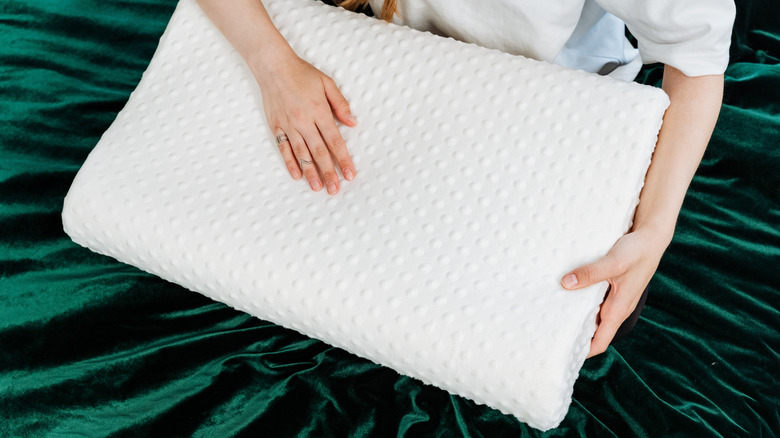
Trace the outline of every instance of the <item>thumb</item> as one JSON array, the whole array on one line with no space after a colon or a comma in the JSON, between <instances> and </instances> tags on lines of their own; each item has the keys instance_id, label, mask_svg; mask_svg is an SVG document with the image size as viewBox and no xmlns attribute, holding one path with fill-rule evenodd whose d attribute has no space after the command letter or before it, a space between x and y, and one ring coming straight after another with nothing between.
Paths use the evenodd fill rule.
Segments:
<instances>
[{"instance_id":1,"label":"thumb","mask_svg":"<svg viewBox=\"0 0 780 438\"><path fill-rule=\"evenodd\" d=\"M561 283L564 288L569 289L581 289L600 282L609 280L611 278L621 275L624 271L618 259L613 254L608 254L595 262L579 267L563 276Z\"/></svg>"},{"instance_id":2,"label":"thumb","mask_svg":"<svg viewBox=\"0 0 780 438\"><path fill-rule=\"evenodd\" d=\"M357 120L351 113L350 107L347 100L340 91L334 81L329 77L324 80L324 83L326 96L336 116L340 121L348 126L352 127L357 124Z\"/></svg>"}]
</instances>

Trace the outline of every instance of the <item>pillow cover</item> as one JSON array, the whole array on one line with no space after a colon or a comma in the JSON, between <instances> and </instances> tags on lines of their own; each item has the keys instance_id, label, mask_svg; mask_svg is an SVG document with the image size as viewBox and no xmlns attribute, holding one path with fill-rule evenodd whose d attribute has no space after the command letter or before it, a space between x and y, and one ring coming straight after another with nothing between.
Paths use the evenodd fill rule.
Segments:
<instances>
[{"instance_id":1,"label":"pillow cover","mask_svg":"<svg viewBox=\"0 0 780 438\"><path fill-rule=\"evenodd\" d=\"M661 90L555 66L412 30L316 2L303 0L264 0L271 17L297 53L336 80L359 120L357 128L341 128L359 175L351 182L343 180L338 195L312 191L304 180L291 180L265 120L259 88L247 66L193 0L181 0L138 87L79 171L64 202L63 229L78 243L251 314L314 337L412 377L498 409L542 430L558 425L567 412L576 378L586 356L607 282L577 291L562 290L558 280L569 270L603 256L630 225L668 99Z\"/></svg>"}]
</instances>

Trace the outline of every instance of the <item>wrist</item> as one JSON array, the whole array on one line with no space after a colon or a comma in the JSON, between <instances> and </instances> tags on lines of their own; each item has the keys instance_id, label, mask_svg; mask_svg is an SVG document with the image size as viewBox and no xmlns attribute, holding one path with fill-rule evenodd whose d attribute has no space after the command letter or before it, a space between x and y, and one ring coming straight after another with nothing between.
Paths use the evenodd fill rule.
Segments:
<instances>
[{"instance_id":1,"label":"wrist","mask_svg":"<svg viewBox=\"0 0 780 438\"><path fill-rule=\"evenodd\" d=\"M287 65L298 57L286 41L282 40L268 45L261 50L253 50L244 57L250 69L257 79L261 78L271 74L276 74Z\"/></svg>"},{"instance_id":2,"label":"wrist","mask_svg":"<svg viewBox=\"0 0 780 438\"><path fill-rule=\"evenodd\" d=\"M648 221L636 222L632 225L630 232L633 232L645 235L653 244L655 246L663 250L667 248L672 241L675 229L675 222L670 223L667 221L660 221L646 220Z\"/></svg>"}]
</instances>

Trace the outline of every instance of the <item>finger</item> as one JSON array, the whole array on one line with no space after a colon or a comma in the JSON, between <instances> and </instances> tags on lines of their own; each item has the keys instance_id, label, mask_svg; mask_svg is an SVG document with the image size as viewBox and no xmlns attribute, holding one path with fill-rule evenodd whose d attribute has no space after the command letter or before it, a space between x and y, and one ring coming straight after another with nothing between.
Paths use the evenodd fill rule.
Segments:
<instances>
[{"instance_id":1,"label":"finger","mask_svg":"<svg viewBox=\"0 0 780 438\"><path fill-rule=\"evenodd\" d=\"M338 192L339 184L339 180L330 156L330 153L315 125L300 133L302 133L308 148L312 155L314 160L319 168L326 187L329 194L333 195Z\"/></svg>"},{"instance_id":2,"label":"finger","mask_svg":"<svg viewBox=\"0 0 780 438\"><path fill-rule=\"evenodd\" d=\"M289 139L283 131L279 131L275 137L275 142L282 156L286 166L292 178L296 180L300 179L302 175L293 152Z\"/></svg>"},{"instance_id":3,"label":"finger","mask_svg":"<svg viewBox=\"0 0 780 438\"><path fill-rule=\"evenodd\" d=\"M614 337L622 322L629 315L624 315L622 318L616 317L607 310L608 306L606 305L602 307L601 315L601 321L596 330L592 339L588 356L588 358L605 352Z\"/></svg>"},{"instance_id":4,"label":"finger","mask_svg":"<svg viewBox=\"0 0 780 438\"><path fill-rule=\"evenodd\" d=\"M348 126L353 127L357 124L356 118L351 114L351 110L348 102L338 88L335 82L331 78L327 77L323 80L326 96L336 116L340 121Z\"/></svg>"},{"instance_id":5,"label":"finger","mask_svg":"<svg viewBox=\"0 0 780 438\"><path fill-rule=\"evenodd\" d=\"M625 273L627 268L621 258L612 253L608 254L595 262L577 268L564 276L561 281L562 286L567 289L579 289L616 277Z\"/></svg>"},{"instance_id":6,"label":"finger","mask_svg":"<svg viewBox=\"0 0 780 438\"><path fill-rule=\"evenodd\" d=\"M334 154L336 161L344 176L347 180L352 181L355 175L354 165L348 151L345 143L338 129L330 119L316 124L326 142L329 148Z\"/></svg>"},{"instance_id":7,"label":"finger","mask_svg":"<svg viewBox=\"0 0 780 438\"><path fill-rule=\"evenodd\" d=\"M586 359L603 353L607 350L616 331L616 329L612 333L608 335L604 335L605 337L600 337L598 338L594 337L591 341L589 352ZM599 333L597 330L597 334Z\"/></svg>"},{"instance_id":8,"label":"finger","mask_svg":"<svg viewBox=\"0 0 780 438\"><path fill-rule=\"evenodd\" d=\"M641 291L638 295L628 293L628 289L620 289L619 284L611 284L604 301L600 306L598 326L591 343L591 350L588 357L604 352L611 343L620 327L633 312L641 298Z\"/></svg>"},{"instance_id":9,"label":"finger","mask_svg":"<svg viewBox=\"0 0 780 438\"><path fill-rule=\"evenodd\" d=\"M296 161L296 166L298 166L314 191L318 191L322 188L322 184L308 148L302 136L296 130L287 130L289 140L290 140Z\"/></svg>"}]
</instances>

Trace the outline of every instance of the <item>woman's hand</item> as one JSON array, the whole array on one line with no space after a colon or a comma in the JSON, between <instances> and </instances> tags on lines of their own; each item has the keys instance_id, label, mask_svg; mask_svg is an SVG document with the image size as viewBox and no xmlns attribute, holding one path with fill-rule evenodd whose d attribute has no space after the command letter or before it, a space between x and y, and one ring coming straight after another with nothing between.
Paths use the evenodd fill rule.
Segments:
<instances>
[{"instance_id":1,"label":"woman's hand","mask_svg":"<svg viewBox=\"0 0 780 438\"><path fill-rule=\"evenodd\" d=\"M289 172L294 179L299 179L302 171L313 190L318 191L325 185L329 194L336 194L339 189L339 181L330 153L334 154L337 163L346 179L351 180L357 175L353 163L334 120L332 110L340 121L351 127L356 125L356 120L351 115L348 103L337 87L333 80L307 62L298 57L273 23L262 2L255 0L196 0L206 14L247 63L259 84L263 98L264 110L272 133L277 139L278 145Z\"/></svg>"},{"instance_id":2,"label":"woman's hand","mask_svg":"<svg viewBox=\"0 0 780 438\"><path fill-rule=\"evenodd\" d=\"M595 262L577 268L564 276L561 283L566 289L580 289L606 280L610 285L605 301L601 304L597 322L597 328L591 343L588 358L604 352L611 342L620 326L635 309L645 288L656 270L661 258L671 239L670 233L657 233L645 228L627 233L619 239L605 256Z\"/></svg>"},{"instance_id":3,"label":"woman's hand","mask_svg":"<svg viewBox=\"0 0 780 438\"><path fill-rule=\"evenodd\" d=\"M671 241L676 223L687 189L700 162L717 120L723 95L723 75L689 77L668 64L664 69L663 86L671 102L666 112L634 216L632 231L621 237L604 257L594 263L578 268L562 278L562 285L568 289L579 289L601 281L609 281L611 289L600 309L597 328L592 341L588 358L605 351L620 325L632 312L659 263L663 253ZM576 283L572 285L567 280L572 273L576 278Z\"/></svg>"},{"instance_id":4,"label":"woman's hand","mask_svg":"<svg viewBox=\"0 0 780 438\"><path fill-rule=\"evenodd\" d=\"M285 134L288 140L277 144L290 174L296 180L301 177L301 170L313 190L318 191L323 187L323 181L328 193L332 195L339 191L339 180L331 155L331 151L344 177L350 181L356 176L355 168L344 141L335 123L334 116L349 127L356 126L356 118L351 114L349 104L332 79L290 51L275 57L274 62L265 61L250 66L261 88L265 113L273 135Z\"/></svg>"}]
</instances>

